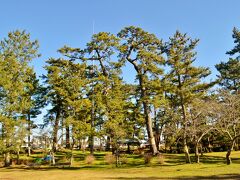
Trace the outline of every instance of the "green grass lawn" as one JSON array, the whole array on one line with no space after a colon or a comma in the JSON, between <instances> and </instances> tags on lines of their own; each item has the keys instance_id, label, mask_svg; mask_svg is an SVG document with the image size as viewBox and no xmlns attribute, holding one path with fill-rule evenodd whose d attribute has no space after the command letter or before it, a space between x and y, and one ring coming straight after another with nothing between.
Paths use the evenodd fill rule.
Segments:
<instances>
[{"instance_id":1,"label":"green grass lawn","mask_svg":"<svg viewBox=\"0 0 240 180\"><path fill-rule=\"evenodd\" d=\"M95 157L96 159L93 164L89 165L85 163L84 158L85 154L81 152L75 151L75 159L73 167L55 168L47 166L43 166L34 168L28 168L25 166L15 166L8 168L0 168L0 180L7 179L5 180L32 179L30 180L39 179L66 179L64 180L73 179L181 179L240 179L240 151L233 151L232 156L233 163L230 165L225 164L225 152L203 154L205 155L201 159L201 164L184 164L184 154L164 154L164 164L159 164L158 159L154 157L150 164L146 165L144 163L144 158L138 155L127 155L127 164L123 164L121 167L117 168L113 165L105 164L104 159L105 153L95 153ZM36 154L30 158L35 158L42 155ZM58 158L62 158L63 154L58 154Z\"/></svg>"}]
</instances>

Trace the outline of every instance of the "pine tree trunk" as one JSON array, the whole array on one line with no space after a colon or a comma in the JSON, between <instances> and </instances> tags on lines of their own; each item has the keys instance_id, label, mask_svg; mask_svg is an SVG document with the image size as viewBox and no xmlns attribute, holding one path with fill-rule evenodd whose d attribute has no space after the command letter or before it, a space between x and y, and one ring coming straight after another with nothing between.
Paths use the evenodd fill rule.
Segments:
<instances>
[{"instance_id":1,"label":"pine tree trunk","mask_svg":"<svg viewBox=\"0 0 240 180\"><path fill-rule=\"evenodd\" d=\"M6 152L4 155L4 167L9 167L11 164L10 152Z\"/></svg>"},{"instance_id":2,"label":"pine tree trunk","mask_svg":"<svg viewBox=\"0 0 240 180\"><path fill-rule=\"evenodd\" d=\"M116 149L115 153L116 163L116 167L120 166L119 165L119 153L118 148L114 148Z\"/></svg>"},{"instance_id":3,"label":"pine tree trunk","mask_svg":"<svg viewBox=\"0 0 240 180\"><path fill-rule=\"evenodd\" d=\"M53 137L53 147L52 148L53 152L56 152L57 148L58 136L59 123L60 117L60 109L58 108L57 110L55 122L54 126Z\"/></svg>"},{"instance_id":4,"label":"pine tree trunk","mask_svg":"<svg viewBox=\"0 0 240 180\"><path fill-rule=\"evenodd\" d=\"M186 111L185 107L183 103L183 99L181 95L181 103L183 118L183 127L184 125L183 129L184 133L183 131L183 141L184 151L186 163L191 163L190 155L189 152L187 144L187 122Z\"/></svg>"},{"instance_id":5,"label":"pine tree trunk","mask_svg":"<svg viewBox=\"0 0 240 180\"><path fill-rule=\"evenodd\" d=\"M89 146L90 154L93 154L94 152L94 136L90 135L89 138L88 142L89 140Z\"/></svg>"},{"instance_id":6,"label":"pine tree trunk","mask_svg":"<svg viewBox=\"0 0 240 180\"><path fill-rule=\"evenodd\" d=\"M105 151L110 151L110 146L111 142L110 144L111 140L110 136L107 136L106 148Z\"/></svg>"},{"instance_id":7,"label":"pine tree trunk","mask_svg":"<svg viewBox=\"0 0 240 180\"><path fill-rule=\"evenodd\" d=\"M17 165L21 164L20 163L20 152L19 154L20 149L18 147L17 152Z\"/></svg>"},{"instance_id":8,"label":"pine tree trunk","mask_svg":"<svg viewBox=\"0 0 240 180\"><path fill-rule=\"evenodd\" d=\"M50 153L52 160L52 164L54 167L55 163L55 155L53 151Z\"/></svg>"},{"instance_id":9,"label":"pine tree trunk","mask_svg":"<svg viewBox=\"0 0 240 180\"><path fill-rule=\"evenodd\" d=\"M28 156L31 156L31 148L29 144L28 145ZM28 136L28 141L30 141L29 138L30 140L30 136Z\"/></svg>"},{"instance_id":10,"label":"pine tree trunk","mask_svg":"<svg viewBox=\"0 0 240 180\"><path fill-rule=\"evenodd\" d=\"M73 147L75 146L72 146L71 149L71 153L70 162L70 166L74 165L73 164L74 157L73 156Z\"/></svg>"},{"instance_id":11,"label":"pine tree trunk","mask_svg":"<svg viewBox=\"0 0 240 180\"><path fill-rule=\"evenodd\" d=\"M156 132L155 134L155 138L156 146L158 151L161 149L159 148L160 142L160 134Z\"/></svg>"},{"instance_id":12,"label":"pine tree trunk","mask_svg":"<svg viewBox=\"0 0 240 180\"><path fill-rule=\"evenodd\" d=\"M30 125L31 122L30 115L28 112L28 156L32 155L31 154L31 141L29 140L31 140L30 136L31 132L31 123Z\"/></svg>"},{"instance_id":13,"label":"pine tree trunk","mask_svg":"<svg viewBox=\"0 0 240 180\"><path fill-rule=\"evenodd\" d=\"M191 163L190 155L189 152L188 147L186 142L186 138L183 139L184 151L186 163Z\"/></svg>"},{"instance_id":14,"label":"pine tree trunk","mask_svg":"<svg viewBox=\"0 0 240 180\"><path fill-rule=\"evenodd\" d=\"M143 104L144 110L145 120L148 136L149 141L152 154L155 155L159 152L158 151L156 145L154 136L152 126L152 120L150 115L150 111L147 103L145 101Z\"/></svg>"},{"instance_id":15,"label":"pine tree trunk","mask_svg":"<svg viewBox=\"0 0 240 180\"><path fill-rule=\"evenodd\" d=\"M69 149L70 149L70 129L68 125L66 128L66 148Z\"/></svg>"},{"instance_id":16,"label":"pine tree trunk","mask_svg":"<svg viewBox=\"0 0 240 180\"><path fill-rule=\"evenodd\" d=\"M91 135L89 137L89 143L90 153L93 154L94 150L94 133L93 135L94 129L94 118L95 120L94 113L95 112L94 108L95 104L94 106L94 101L92 98L91 116Z\"/></svg>"},{"instance_id":17,"label":"pine tree trunk","mask_svg":"<svg viewBox=\"0 0 240 180\"><path fill-rule=\"evenodd\" d=\"M78 150L81 150L82 146L81 141L81 139L78 139Z\"/></svg>"},{"instance_id":18,"label":"pine tree trunk","mask_svg":"<svg viewBox=\"0 0 240 180\"><path fill-rule=\"evenodd\" d=\"M160 132L159 127L157 123L157 112L155 108L154 109L154 125L155 131L154 135L157 149L159 152L160 148L159 150L160 140Z\"/></svg>"},{"instance_id":19,"label":"pine tree trunk","mask_svg":"<svg viewBox=\"0 0 240 180\"><path fill-rule=\"evenodd\" d=\"M152 123L152 121L150 113L150 107L146 99L148 97L146 92L146 88L144 87L144 83L143 76L138 68L138 67L135 66L135 68L138 73L139 80L139 84L141 89L141 98L143 101L143 105L145 120L146 127L148 135L148 140L150 144L150 149L153 155L159 154L157 149L155 140L153 132Z\"/></svg>"},{"instance_id":20,"label":"pine tree trunk","mask_svg":"<svg viewBox=\"0 0 240 180\"><path fill-rule=\"evenodd\" d=\"M127 153L130 154L131 152L130 144L128 142L127 147Z\"/></svg>"}]
</instances>

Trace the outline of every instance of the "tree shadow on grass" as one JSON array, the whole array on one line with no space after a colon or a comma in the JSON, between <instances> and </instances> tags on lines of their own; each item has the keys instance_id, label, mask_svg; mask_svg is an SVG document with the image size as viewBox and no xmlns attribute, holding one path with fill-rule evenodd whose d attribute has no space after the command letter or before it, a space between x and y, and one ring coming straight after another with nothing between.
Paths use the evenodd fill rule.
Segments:
<instances>
[{"instance_id":1,"label":"tree shadow on grass","mask_svg":"<svg viewBox=\"0 0 240 180\"><path fill-rule=\"evenodd\" d=\"M94 156L96 159L97 160L103 160L106 154L100 153L102 154L97 153L99 154L94 154Z\"/></svg>"},{"instance_id":2,"label":"tree shadow on grass","mask_svg":"<svg viewBox=\"0 0 240 180\"><path fill-rule=\"evenodd\" d=\"M165 162L168 163L169 166L173 166L178 165L185 164L185 157L182 155L176 154L163 154L163 155L165 158L166 159ZM225 164L226 162L226 158L224 157L218 156L214 156L202 155L204 156L200 156L200 163L207 164ZM240 158L231 158L232 162L235 164L240 164ZM193 155L192 154L191 159L192 163L195 163L195 156Z\"/></svg>"},{"instance_id":3,"label":"tree shadow on grass","mask_svg":"<svg viewBox=\"0 0 240 180\"><path fill-rule=\"evenodd\" d=\"M214 156L210 156L204 155L200 157L200 162L204 163L205 164L215 164L226 163L226 158L224 157ZM232 162L235 164L240 164L240 159L238 158L231 158Z\"/></svg>"},{"instance_id":4,"label":"tree shadow on grass","mask_svg":"<svg viewBox=\"0 0 240 180\"><path fill-rule=\"evenodd\" d=\"M106 167L100 166L90 166L74 167L63 167L52 166L48 167L33 167L35 168L31 167L8 167L2 168L3 169L5 170L2 172L14 172L14 170L27 171L44 171L61 170L73 170L73 171L77 170L81 170L86 169L84 170L97 169L104 169L102 168L106 169ZM1 177L0 179L1 180ZM1 170L1 168L0 169Z\"/></svg>"},{"instance_id":5,"label":"tree shadow on grass","mask_svg":"<svg viewBox=\"0 0 240 180\"><path fill-rule=\"evenodd\" d=\"M166 177L153 177L155 176L149 177L108 177L104 179L112 179L119 180L123 179L128 180L134 179L143 180L155 180L172 179L181 179L186 180L203 179L210 179L208 180L215 179L240 179L240 174L225 174L221 175L205 176L181 176L168 178Z\"/></svg>"}]
</instances>

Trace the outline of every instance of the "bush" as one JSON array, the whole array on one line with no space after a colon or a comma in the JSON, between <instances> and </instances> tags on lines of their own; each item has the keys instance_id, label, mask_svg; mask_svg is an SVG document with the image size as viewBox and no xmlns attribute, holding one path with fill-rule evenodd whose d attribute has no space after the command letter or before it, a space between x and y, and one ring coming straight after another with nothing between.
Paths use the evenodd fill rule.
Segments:
<instances>
[{"instance_id":1,"label":"bush","mask_svg":"<svg viewBox=\"0 0 240 180\"><path fill-rule=\"evenodd\" d=\"M12 161L11 165L13 166L17 165L17 160L16 159L12 159Z\"/></svg>"},{"instance_id":2,"label":"bush","mask_svg":"<svg viewBox=\"0 0 240 180\"><path fill-rule=\"evenodd\" d=\"M43 163L43 159L41 158L36 158L34 162L37 164L42 164Z\"/></svg>"},{"instance_id":3,"label":"bush","mask_svg":"<svg viewBox=\"0 0 240 180\"><path fill-rule=\"evenodd\" d=\"M19 162L19 164L24 165L28 165L28 160L26 159L20 159Z\"/></svg>"},{"instance_id":4,"label":"bush","mask_svg":"<svg viewBox=\"0 0 240 180\"><path fill-rule=\"evenodd\" d=\"M116 162L115 157L114 155L110 154L106 154L104 158L106 163L109 164L114 164Z\"/></svg>"},{"instance_id":5,"label":"bush","mask_svg":"<svg viewBox=\"0 0 240 180\"><path fill-rule=\"evenodd\" d=\"M157 157L158 162L161 166L162 165L165 163L164 156L161 154L160 153Z\"/></svg>"},{"instance_id":6,"label":"bush","mask_svg":"<svg viewBox=\"0 0 240 180\"><path fill-rule=\"evenodd\" d=\"M133 154L140 155L144 155L144 148L139 148L135 150L134 149Z\"/></svg>"},{"instance_id":7,"label":"bush","mask_svg":"<svg viewBox=\"0 0 240 180\"><path fill-rule=\"evenodd\" d=\"M126 155L122 155L120 158L120 162L123 164L127 164L128 163L128 159Z\"/></svg>"},{"instance_id":8,"label":"bush","mask_svg":"<svg viewBox=\"0 0 240 180\"><path fill-rule=\"evenodd\" d=\"M88 155L87 157L86 155L85 162L86 164L90 165L94 163L95 159L96 158L92 155Z\"/></svg>"},{"instance_id":9,"label":"bush","mask_svg":"<svg viewBox=\"0 0 240 180\"><path fill-rule=\"evenodd\" d=\"M153 156L152 155L151 153L148 153L144 154L144 163L146 164L150 164Z\"/></svg>"}]
</instances>

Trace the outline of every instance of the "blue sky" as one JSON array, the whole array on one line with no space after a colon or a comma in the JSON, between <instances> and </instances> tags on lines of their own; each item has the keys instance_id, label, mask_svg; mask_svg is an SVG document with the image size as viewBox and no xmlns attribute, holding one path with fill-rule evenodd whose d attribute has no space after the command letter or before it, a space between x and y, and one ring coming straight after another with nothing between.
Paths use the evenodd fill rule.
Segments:
<instances>
[{"instance_id":1,"label":"blue sky","mask_svg":"<svg viewBox=\"0 0 240 180\"><path fill-rule=\"evenodd\" d=\"M200 42L197 48L198 55L196 62L198 65L210 67L213 72L212 78L214 78L216 73L214 66L222 60L226 61L229 57L224 53L233 47L232 30L234 26L240 27L240 12L239 14L240 1L236 0L145 0L40 0L0 0L1 7L0 16L0 39L7 36L7 32L19 29L24 29L31 33L33 39L38 39L40 43L40 51L42 57L34 61L33 65L39 76L43 73L44 62L50 57L58 57L56 50L66 44L73 47L83 47L88 40L89 42L92 32L93 20L95 23L95 32L105 31L109 32L116 33L126 26L133 25L141 27L145 30L155 34L160 38L166 41L177 29L185 33L194 38L199 38ZM131 71L128 69L123 72L128 73L129 81L132 81Z\"/></svg>"}]
</instances>

